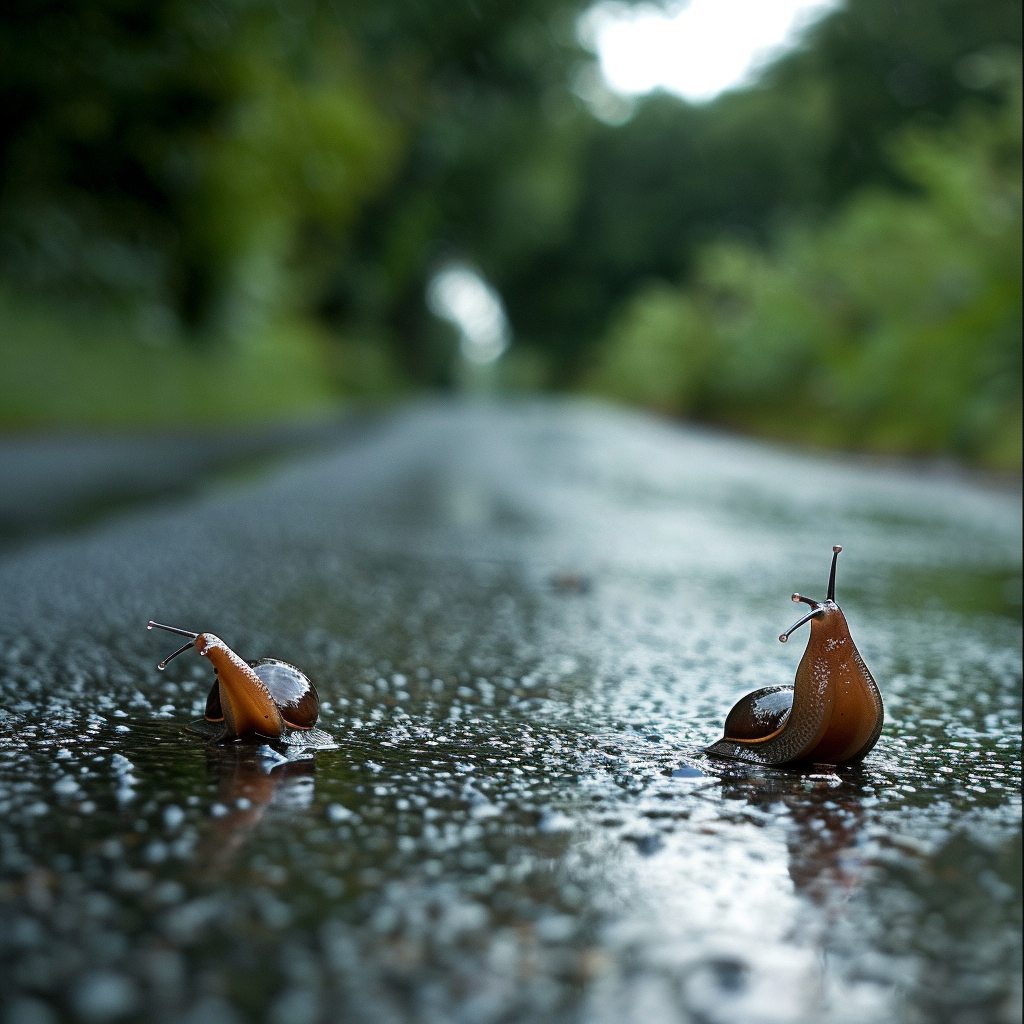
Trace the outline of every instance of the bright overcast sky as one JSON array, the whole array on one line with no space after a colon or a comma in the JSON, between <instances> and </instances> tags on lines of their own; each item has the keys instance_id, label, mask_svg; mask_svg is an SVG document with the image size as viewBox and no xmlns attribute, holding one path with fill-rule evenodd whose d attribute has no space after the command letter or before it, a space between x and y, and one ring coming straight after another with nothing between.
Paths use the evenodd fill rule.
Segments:
<instances>
[{"instance_id":1,"label":"bright overcast sky","mask_svg":"<svg viewBox=\"0 0 1024 1024\"><path fill-rule=\"evenodd\" d=\"M796 41L802 28L839 4L839 0L693 0L689 3L631 6L607 1L591 8L580 21L581 39L597 53L605 82L612 91L627 96L636 96L660 87L693 101L705 101L727 89L744 84L766 60Z\"/></svg>"}]
</instances>

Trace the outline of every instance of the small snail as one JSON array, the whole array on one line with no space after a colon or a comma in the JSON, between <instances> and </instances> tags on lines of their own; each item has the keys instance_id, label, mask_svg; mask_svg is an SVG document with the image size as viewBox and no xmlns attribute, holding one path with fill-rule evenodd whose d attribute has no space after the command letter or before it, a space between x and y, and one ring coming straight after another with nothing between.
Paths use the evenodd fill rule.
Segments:
<instances>
[{"instance_id":1,"label":"small snail","mask_svg":"<svg viewBox=\"0 0 1024 1024\"><path fill-rule=\"evenodd\" d=\"M874 747L884 723L881 695L852 638L844 614L835 601L836 562L842 547L834 546L826 599L822 604L795 593L791 600L810 604L811 610L778 638L783 642L804 623L811 622L811 634L792 687L770 686L752 692L736 703L725 720L724 738L707 748L707 753L771 766L800 761L836 764L859 761Z\"/></svg>"},{"instance_id":2,"label":"small snail","mask_svg":"<svg viewBox=\"0 0 1024 1024\"><path fill-rule=\"evenodd\" d=\"M260 737L316 745L331 741L330 737L316 726L319 715L320 701L315 687L305 674L290 664L269 658L250 663L243 660L218 637L210 632L197 633L151 621L146 628L159 628L191 639L159 664L161 672L172 659L193 647L212 663L217 678L207 698L204 718L191 723L188 728L212 741ZM304 736L297 740L289 740L289 730L299 730Z\"/></svg>"}]
</instances>

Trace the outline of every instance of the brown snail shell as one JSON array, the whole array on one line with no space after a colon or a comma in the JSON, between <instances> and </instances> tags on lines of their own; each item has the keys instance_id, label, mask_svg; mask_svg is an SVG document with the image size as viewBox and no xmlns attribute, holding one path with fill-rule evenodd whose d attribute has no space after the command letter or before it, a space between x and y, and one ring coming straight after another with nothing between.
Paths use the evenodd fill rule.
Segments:
<instances>
[{"instance_id":1,"label":"brown snail shell","mask_svg":"<svg viewBox=\"0 0 1024 1024\"><path fill-rule=\"evenodd\" d=\"M794 688L790 686L769 686L754 691L740 699L727 716L724 729L725 736L730 739L753 740L767 736L782 727L790 715L793 703Z\"/></svg>"}]
</instances>

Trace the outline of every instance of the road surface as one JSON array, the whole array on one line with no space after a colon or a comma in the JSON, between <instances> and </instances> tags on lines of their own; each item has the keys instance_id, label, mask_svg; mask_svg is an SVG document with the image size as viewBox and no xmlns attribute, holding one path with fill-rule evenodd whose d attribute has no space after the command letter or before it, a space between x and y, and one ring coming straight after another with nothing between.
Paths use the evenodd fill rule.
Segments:
<instances>
[{"instance_id":1,"label":"road surface","mask_svg":"<svg viewBox=\"0 0 1024 1024\"><path fill-rule=\"evenodd\" d=\"M330 449L154 506L137 506L71 532L26 541L0 555L0 992L9 1022L101 1021L439 1024L737 1022L1012 1021L1020 1018L1020 497L961 482L792 452L588 405L555 402L517 405L415 405ZM842 543L837 596L887 705L882 741L859 769L760 770L703 756L737 697L758 686L791 682L805 639L776 640L795 618L792 591L823 597L832 544ZM205 748L181 728L201 710L212 679L207 662L188 653L158 672L175 638L144 629L148 618L218 634L246 657L274 656L300 665L317 683L336 748L284 763L270 747Z\"/></svg>"}]
</instances>

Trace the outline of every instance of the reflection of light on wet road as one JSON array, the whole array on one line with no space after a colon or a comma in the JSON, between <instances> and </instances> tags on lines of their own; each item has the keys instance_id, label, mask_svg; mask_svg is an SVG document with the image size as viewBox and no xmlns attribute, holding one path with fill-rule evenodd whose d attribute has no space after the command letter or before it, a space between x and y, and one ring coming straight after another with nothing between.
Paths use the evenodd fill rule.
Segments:
<instances>
[{"instance_id":1,"label":"reflection of light on wet road","mask_svg":"<svg viewBox=\"0 0 1024 1024\"><path fill-rule=\"evenodd\" d=\"M626 844L611 841L606 827L578 835L579 857L593 866L614 922L603 934L611 965L594 987L589 1004L592 1021L646 1024L692 1019L731 1024L785 1022L831 1018L841 1005L853 1020L888 1019L892 999L883 986L853 982L832 969L823 952L823 932L794 879L794 847L810 852L815 878L800 878L804 885L843 869L841 849L815 850L814 829L800 828L780 802L765 814L744 806L741 813L758 816L756 821L734 820L714 781L688 779L683 787L669 781L642 800L637 816L616 826ZM847 878L848 888L831 892L845 900L864 874L858 871ZM682 827L654 829L649 814L657 824L675 816Z\"/></svg>"}]
</instances>

